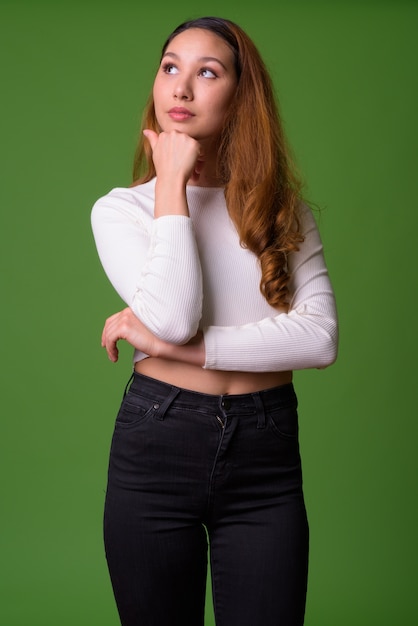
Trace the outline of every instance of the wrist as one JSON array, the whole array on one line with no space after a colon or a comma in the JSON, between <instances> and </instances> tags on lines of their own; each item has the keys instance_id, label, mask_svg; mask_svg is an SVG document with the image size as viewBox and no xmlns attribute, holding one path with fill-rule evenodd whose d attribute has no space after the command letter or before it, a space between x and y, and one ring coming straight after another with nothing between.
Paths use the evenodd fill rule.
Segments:
<instances>
[{"instance_id":1,"label":"wrist","mask_svg":"<svg viewBox=\"0 0 418 626\"><path fill-rule=\"evenodd\" d=\"M183 345L173 344L158 340L156 347L157 353L153 356L175 361L179 361L193 365L203 367L206 360L203 334L200 330L188 343Z\"/></svg>"},{"instance_id":2,"label":"wrist","mask_svg":"<svg viewBox=\"0 0 418 626\"><path fill-rule=\"evenodd\" d=\"M155 192L155 200L154 217L156 218L167 215L180 215L189 216L186 191L186 183L180 180L170 181L162 180L157 177Z\"/></svg>"}]
</instances>

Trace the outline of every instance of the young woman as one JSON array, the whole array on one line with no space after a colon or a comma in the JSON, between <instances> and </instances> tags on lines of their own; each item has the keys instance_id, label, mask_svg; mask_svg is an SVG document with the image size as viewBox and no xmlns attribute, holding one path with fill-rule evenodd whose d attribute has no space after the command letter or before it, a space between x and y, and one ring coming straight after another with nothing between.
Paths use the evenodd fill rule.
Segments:
<instances>
[{"instance_id":1,"label":"young woman","mask_svg":"<svg viewBox=\"0 0 418 626\"><path fill-rule=\"evenodd\" d=\"M301 201L300 187L289 157L269 75L252 40L237 25L227 20L208 17L181 24L166 41L145 115L134 166L134 184L129 188L116 188L95 203L91 217L98 253L108 277L128 307L107 319L101 340L112 362L118 359L117 342L122 339L134 346L134 370L117 417L111 448L104 523L106 555L121 622L125 626L198 626L203 624L208 548L209 542L214 608L217 626L298 626L303 624L308 570L308 526L304 503L298 439L297 400L292 382L292 369L327 367L335 361L337 350L337 324L334 297L323 255L321 242L311 210Z\"/></svg>"}]
</instances>

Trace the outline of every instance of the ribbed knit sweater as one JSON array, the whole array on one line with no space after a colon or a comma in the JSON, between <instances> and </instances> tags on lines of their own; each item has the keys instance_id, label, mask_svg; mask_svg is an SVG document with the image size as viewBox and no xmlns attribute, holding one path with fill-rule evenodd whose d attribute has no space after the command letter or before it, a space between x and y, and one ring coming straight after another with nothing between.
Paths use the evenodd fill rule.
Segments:
<instances>
[{"instance_id":1,"label":"ribbed knit sweater","mask_svg":"<svg viewBox=\"0 0 418 626\"><path fill-rule=\"evenodd\" d=\"M175 215L153 218L155 184L154 180L131 188L115 188L95 203L91 215L93 232L100 260L111 283L122 299L154 334L166 341L181 344L192 338L200 328L203 332L206 355L205 368L238 371L281 371L325 367L333 363L337 355L338 329L334 294L323 255L323 247L314 217L309 207L301 203L300 209L301 229L305 237L298 252L289 254L288 267L290 274L290 308L286 311L271 307L260 292L261 272L257 256L240 245L238 233L229 216L222 188L186 187L190 217ZM145 354L135 350L134 361L146 358Z\"/></svg>"}]
</instances>

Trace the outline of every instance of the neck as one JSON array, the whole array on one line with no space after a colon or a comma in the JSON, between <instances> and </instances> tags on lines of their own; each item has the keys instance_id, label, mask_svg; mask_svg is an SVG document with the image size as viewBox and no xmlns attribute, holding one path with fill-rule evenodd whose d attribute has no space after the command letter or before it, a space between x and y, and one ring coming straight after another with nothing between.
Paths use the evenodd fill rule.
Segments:
<instances>
[{"instance_id":1,"label":"neck","mask_svg":"<svg viewBox=\"0 0 418 626\"><path fill-rule=\"evenodd\" d=\"M218 159L219 142L218 138L212 138L210 139L202 140L200 143L203 155L203 158L200 164L199 170L199 174L192 176L187 185L206 187L224 187L225 183L219 178L217 165Z\"/></svg>"},{"instance_id":2,"label":"neck","mask_svg":"<svg viewBox=\"0 0 418 626\"><path fill-rule=\"evenodd\" d=\"M218 178L214 177L207 177L202 174L197 178L192 178L188 180L187 186L213 187L213 188L224 187L224 183Z\"/></svg>"},{"instance_id":3,"label":"neck","mask_svg":"<svg viewBox=\"0 0 418 626\"><path fill-rule=\"evenodd\" d=\"M200 171L198 175L194 174L188 181L188 185L196 186L209 187L223 187L224 184L217 174L217 170L216 159L205 159L201 167Z\"/></svg>"}]
</instances>

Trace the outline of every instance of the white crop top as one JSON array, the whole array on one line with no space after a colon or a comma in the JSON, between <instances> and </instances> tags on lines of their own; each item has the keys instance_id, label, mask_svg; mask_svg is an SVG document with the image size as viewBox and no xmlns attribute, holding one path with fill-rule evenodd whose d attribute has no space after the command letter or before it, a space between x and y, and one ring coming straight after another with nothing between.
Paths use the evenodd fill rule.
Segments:
<instances>
[{"instance_id":1,"label":"white crop top","mask_svg":"<svg viewBox=\"0 0 418 626\"><path fill-rule=\"evenodd\" d=\"M153 219L155 179L147 183L130 188L115 188L95 203L91 215L93 232L100 260L110 281L122 299L151 331L165 341L181 344L192 338L199 328L203 330L206 356L205 368L238 371L281 371L310 368L323 368L334 362L337 355L338 333L335 299L324 259L322 244L312 212L306 205L300 205L301 228L305 238L298 252L289 255L288 266L291 274L290 289L291 299L288 313L271 307L259 290L261 274L257 256L240 246L238 234L228 214L222 188L186 187L190 217L174 215ZM135 350L134 361L146 358L145 354Z\"/></svg>"}]
</instances>

